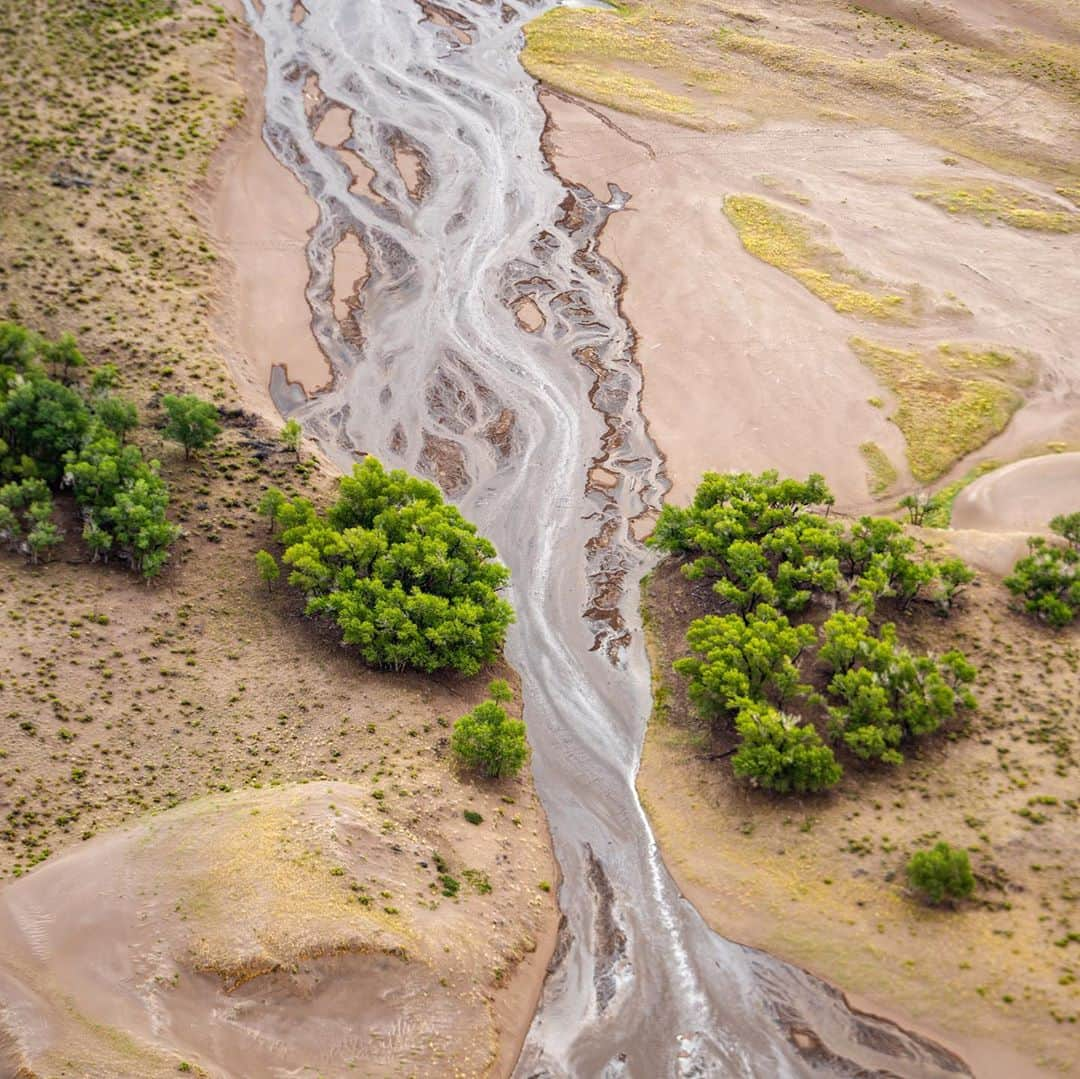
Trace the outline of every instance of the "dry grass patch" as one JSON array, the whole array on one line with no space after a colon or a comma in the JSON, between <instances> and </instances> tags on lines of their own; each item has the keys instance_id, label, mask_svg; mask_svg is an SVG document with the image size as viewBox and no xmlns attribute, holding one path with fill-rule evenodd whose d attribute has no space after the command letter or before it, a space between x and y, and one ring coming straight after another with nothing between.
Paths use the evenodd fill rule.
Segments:
<instances>
[{"instance_id":1,"label":"dry grass patch","mask_svg":"<svg viewBox=\"0 0 1080 1079\"><path fill-rule=\"evenodd\" d=\"M932 181L915 192L915 197L930 203L951 214L975 217L986 225L1000 223L1019 229L1057 233L1068 233L1080 231L1080 214L1064 208L1050 199L1038 196L1014 186L976 181L961 187L957 184Z\"/></svg>"},{"instance_id":2,"label":"dry grass patch","mask_svg":"<svg viewBox=\"0 0 1080 1079\"><path fill-rule=\"evenodd\" d=\"M894 290L849 264L840 251L824 243L821 238L823 228L810 219L761 198L745 195L732 195L725 198L724 212L735 228L745 249L751 254L790 275L839 313L880 321L909 323L915 321L921 309L918 287L911 284Z\"/></svg>"},{"instance_id":3,"label":"dry grass patch","mask_svg":"<svg viewBox=\"0 0 1080 1079\"><path fill-rule=\"evenodd\" d=\"M947 346L940 359L920 351L894 348L854 337L849 344L864 365L897 397L897 409L891 418L905 436L909 465L915 480L927 484L947 472L956 462L1000 433L1023 403L1023 396L1010 383L994 377L996 361L985 358L1003 353L957 352L957 346ZM950 361L963 375L946 369ZM1016 363L1005 366L1011 372Z\"/></svg>"}]
</instances>

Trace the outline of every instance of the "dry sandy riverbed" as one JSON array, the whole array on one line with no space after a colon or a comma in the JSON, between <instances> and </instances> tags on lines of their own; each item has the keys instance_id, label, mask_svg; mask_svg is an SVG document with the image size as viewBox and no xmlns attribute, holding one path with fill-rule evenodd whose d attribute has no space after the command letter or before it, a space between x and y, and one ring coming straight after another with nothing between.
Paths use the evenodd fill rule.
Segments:
<instances>
[{"instance_id":1,"label":"dry sandy riverbed","mask_svg":"<svg viewBox=\"0 0 1080 1079\"><path fill-rule=\"evenodd\" d=\"M901 473L894 492L914 485L904 465L904 439L890 420L892 397L853 354L847 342L857 335L900 348L972 340L1034 352L1042 365L1027 406L976 457L1007 459L1054 441L1080 441L1080 368L1075 355L1080 332L1080 236L1028 232L948 214L913 195L922 180L951 175L940 151L889 130L776 121L746 130L704 132L643 119L544 93L541 98L552 119L551 143L558 173L605 198L610 182L631 193L629 209L611 216L601 247L627 276L623 310L638 334L638 356L645 374L644 411L667 461L675 500L687 500L704 470L776 468L788 474L825 473L841 504L856 508L872 501L859 445L877 442ZM753 194L821 222L852 265L887 281L913 283L938 302L916 325L881 324L838 313L790 276L746 252L722 210L725 195ZM964 161L963 174L991 180L990 171ZM950 293L970 312L951 312Z\"/></svg>"}]
</instances>

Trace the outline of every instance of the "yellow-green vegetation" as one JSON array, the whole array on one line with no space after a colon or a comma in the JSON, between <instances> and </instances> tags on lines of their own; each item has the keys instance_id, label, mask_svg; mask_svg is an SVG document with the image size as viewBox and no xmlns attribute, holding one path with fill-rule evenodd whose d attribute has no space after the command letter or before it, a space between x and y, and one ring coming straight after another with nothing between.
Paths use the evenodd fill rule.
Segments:
<instances>
[{"instance_id":1,"label":"yellow-green vegetation","mask_svg":"<svg viewBox=\"0 0 1080 1079\"><path fill-rule=\"evenodd\" d=\"M860 445L859 449L868 467L868 482L872 494L877 495L883 494L896 483L898 476L897 470L883 449L874 442L869 441Z\"/></svg>"},{"instance_id":2,"label":"yellow-green vegetation","mask_svg":"<svg viewBox=\"0 0 1080 1079\"><path fill-rule=\"evenodd\" d=\"M976 344L945 342L939 345L937 350L941 365L952 374L963 375L986 375L998 378L1018 387L1029 387L1034 381L1038 365L1037 358L1028 352Z\"/></svg>"},{"instance_id":3,"label":"yellow-green vegetation","mask_svg":"<svg viewBox=\"0 0 1080 1079\"><path fill-rule=\"evenodd\" d=\"M932 355L878 344L854 337L849 344L859 358L897 398L898 408L891 418L901 430L907 443L907 455L912 474L918 482L930 482L944 474L961 458L979 448L1002 431L1015 411L1023 404L1023 398L1013 387L993 377L951 374L936 363Z\"/></svg>"},{"instance_id":4,"label":"yellow-green vegetation","mask_svg":"<svg viewBox=\"0 0 1080 1079\"><path fill-rule=\"evenodd\" d=\"M526 26L526 46L521 59L529 72L553 87L579 95L614 108L700 127L700 110L691 98L664 89L653 81L627 69L626 65L674 69L680 67L679 54L652 25L651 13L643 7L633 12L626 8L600 9L555 7Z\"/></svg>"},{"instance_id":5,"label":"yellow-green vegetation","mask_svg":"<svg viewBox=\"0 0 1080 1079\"><path fill-rule=\"evenodd\" d=\"M960 479L944 486L934 493L927 510L923 522L925 526L944 529L950 527L953 503L961 491L975 480L999 467L1002 462L995 460L987 460L981 462L972 468Z\"/></svg>"},{"instance_id":6,"label":"yellow-green vegetation","mask_svg":"<svg viewBox=\"0 0 1080 1079\"><path fill-rule=\"evenodd\" d=\"M963 186L932 181L915 192L915 197L928 202L952 214L977 217L985 226L998 222L1019 229L1060 233L1068 233L1080 230L1080 214L1064 208L1050 199L1038 196L1015 186L979 181Z\"/></svg>"},{"instance_id":7,"label":"yellow-green vegetation","mask_svg":"<svg viewBox=\"0 0 1080 1079\"><path fill-rule=\"evenodd\" d=\"M839 313L881 321L912 322L918 315L917 291L914 286L891 289L850 265L841 252L823 243L817 236L821 230L808 218L784 209L765 199L746 195L731 195L724 199L724 212L735 228L745 249L751 254L790 275Z\"/></svg>"}]
</instances>

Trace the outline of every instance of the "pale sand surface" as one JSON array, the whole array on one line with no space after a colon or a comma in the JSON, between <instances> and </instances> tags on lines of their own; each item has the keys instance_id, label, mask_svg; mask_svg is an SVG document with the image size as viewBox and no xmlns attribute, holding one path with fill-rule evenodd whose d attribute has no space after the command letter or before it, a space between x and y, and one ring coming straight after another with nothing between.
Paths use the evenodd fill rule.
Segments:
<instances>
[{"instance_id":1,"label":"pale sand surface","mask_svg":"<svg viewBox=\"0 0 1080 1079\"><path fill-rule=\"evenodd\" d=\"M549 862L543 833L526 837L507 819L474 828L450 813L421 823L412 806L386 816L367 785L323 782L204 798L78 848L0 893L0 981L7 1006L2 1025L21 1050L12 1062L51 1075L62 1058L78 1060L91 1075L156 1076L176 1071L178 1058L191 1058L214 1074L273 1076L291 1070L343 1075L358 1067L373 1076L506 1073L516 1055L515 1034L531 1001L527 985L499 994L491 986L491 971L537 950L537 932L549 936L554 923L532 877ZM488 874L493 888L484 896L467 884L454 900L442 895L433 850L459 873L468 865ZM395 825L395 843L384 837L388 820ZM516 865L503 853L512 842Z\"/></svg>"},{"instance_id":2,"label":"pale sand surface","mask_svg":"<svg viewBox=\"0 0 1080 1079\"><path fill-rule=\"evenodd\" d=\"M996 531L1026 530L1040 532L1046 531L1049 520L1056 515L1080 511L1080 452L1021 460L979 478L958 495L953 506L952 527Z\"/></svg>"},{"instance_id":3,"label":"pale sand surface","mask_svg":"<svg viewBox=\"0 0 1080 1079\"><path fill-rule=\"evenodd\" d=\"M253 49L239 68L253 113L223 146L213 171L220 177L214 188L210 225L219 249L225 253L232 268L230 296L224 305L234 378L247 402L271 418L274 413L268 394L270 371L277 364L285 365L290 380L301 384L309 395L330 382L330 368L311 331L311 311L306 298L309 270L304 251L309 232L317 222L317 209L295 177L275 159L262 139L262 77Z\"/></svg>"},{"instance_id":4,"label":"pale sand surface","mask_svg":"<svg viewBox=\"0 0 1080 1079\"><path fill-rule=\"evenodd\" d=\"M911 195L925 177L954 177L939 151L892 132L789 122L730 132L702 133L541 94L555 127L551 136L558 173L605 198L609 181L632 195L628 210L612 215L602 240L603 251L628 275L623 310L639 336L638 355L645 374L644 409L674 482L673 499L686 501L705 470L776 468L790 474L825 473L842 506L859 507L871 502L859 444L875 441L899 468L902 487L912 487L901 434L889 421L891 397L853 356L846 342L858 335L898 347L931 346L946 340L980 341L1031 350L1043 363L1029 406L978 455L1008 459L1048 441L1080 439L1078 340L1080 336L1080 237L1029 233L949 215ZM748 254L721 210L726 194L751 193L823 222L851 264L886 281L920 283L937 302L952 292L972 310L968 317L933 314L913 326L884 325L838 314L788 275ZM964 176L995 178L995 173L964 162ZM1041 195L1054 194L1043 185L1009 179ZM870 397L883 398L884 409L867 404Z\"/></svg>"}]
</instances>

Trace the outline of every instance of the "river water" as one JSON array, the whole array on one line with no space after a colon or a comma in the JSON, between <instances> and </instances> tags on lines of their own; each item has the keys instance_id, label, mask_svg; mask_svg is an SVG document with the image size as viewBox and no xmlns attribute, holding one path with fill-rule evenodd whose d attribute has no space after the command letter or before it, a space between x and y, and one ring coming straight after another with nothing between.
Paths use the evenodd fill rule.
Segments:
<instances>
[{"instance_id":1,"label":"river water","mask_svg":"<svg viewBox=\"0 0 1080 1079\"><path fill-rule=\"evenodd\" d=\"M652 699L637 610L637 587L649 557L635 538L664 495L662 461L639 411L641 376L633 360L633 333L618 310L619 274L597 251L598 230L629 196L613 188L601 203L588 191L568 187L550 171L540 145L545 120L533 83L518 63L522 25L545 7L462 1L420 7L412 0L309 0L307 11L292 0L245 0L249 20L264 42L267 69L265 138L276 156L300 179L320 210L308 247L313 328L334 369L334 386L309 401L276 370L271 390L282 411L297 418L343 468L365 450L393 465L435 476L496 545L514 574L511 597L518 613L507 651L522 678L536 783L548 815L563 877L558 899L566 917L541 1002L516 1069L519 1076L780 1076L809 1074L937 1076L968 1074L961 1062L931 1043L848 1008L841 994L805 972L716 936L678 892L664 866L634 789L634 773ZM368 277L342 321L334 309L334 249L351 232L367 255ZM369 185L355 184L345 156L318 143L312 133L331 102L351 110L352 149L374 173Z\"/></svg>"}]
</instances>

